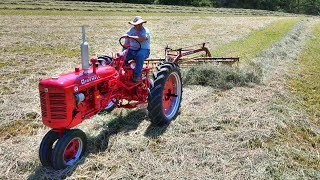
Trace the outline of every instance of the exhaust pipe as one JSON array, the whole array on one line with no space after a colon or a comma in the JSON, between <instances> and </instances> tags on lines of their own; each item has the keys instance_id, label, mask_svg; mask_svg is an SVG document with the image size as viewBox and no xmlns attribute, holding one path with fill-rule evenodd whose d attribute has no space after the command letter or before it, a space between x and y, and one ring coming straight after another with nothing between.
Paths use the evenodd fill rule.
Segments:
<instances>
[{"instance_id":1,"label":"exhaust pipe","mask_svg":"<svg viewBox=\"0 0 320 180\"><path fill-rule=\"evenodd\" d=\"M84 70L84 74L88 74L89 64L89 59L88 44L85 39L85 28L86 27L82 26L82 35L81 52L81 57L82 69Z\"/></svg>"}]
</instances>

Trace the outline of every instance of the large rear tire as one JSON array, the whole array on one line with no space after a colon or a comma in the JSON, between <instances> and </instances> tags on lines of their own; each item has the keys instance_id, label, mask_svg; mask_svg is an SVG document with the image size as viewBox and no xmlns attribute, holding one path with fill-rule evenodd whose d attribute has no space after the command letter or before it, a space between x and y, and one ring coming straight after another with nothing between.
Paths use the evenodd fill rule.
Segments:
<instances>
[{"instance_id":1,"label":"large rear tire","mask_svg":"<svg viewBox=\"0 0 320 180\"><path fill-rule=\"evenodd\" d=\"M154 74L154 86L150 86L150 92L148 98L148 113L150 120L153 125L163 125L169 123L177 117L181 102L182 98L182 82L181 75L179 67L175 64L170 62L166 62L166 63L162 65L158 68L158 72Z\"/></svg>"}]
</instances>

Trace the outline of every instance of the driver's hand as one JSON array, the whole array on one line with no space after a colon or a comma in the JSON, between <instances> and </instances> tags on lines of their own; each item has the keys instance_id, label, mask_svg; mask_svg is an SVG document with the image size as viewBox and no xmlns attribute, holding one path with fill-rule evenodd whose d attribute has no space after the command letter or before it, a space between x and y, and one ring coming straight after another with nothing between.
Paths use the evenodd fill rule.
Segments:
<instances>
[{"instance_id":1,"label":"driver's hand","mask_svg":"<svg viewBox=\"0 0 320 180\"><path fill-rule=\"evenodd\" d=\"M127 34L125 34L121 37L124 38L128 38L130 36Z\"/></svg>"}]
</instances>

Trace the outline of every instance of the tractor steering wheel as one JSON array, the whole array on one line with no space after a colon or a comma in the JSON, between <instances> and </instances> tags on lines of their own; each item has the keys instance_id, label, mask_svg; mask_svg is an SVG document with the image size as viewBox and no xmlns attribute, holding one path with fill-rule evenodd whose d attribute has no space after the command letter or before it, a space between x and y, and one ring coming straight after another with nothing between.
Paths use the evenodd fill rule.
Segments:
<instances>
[{"instance_id":1,"label":"tractor steering wheel","mask_svg":"<svg viewBox=\"0 0 320 180\"><path fill-rule=\"evenodd\" d=\"M120 45L125 49L131 48L133 50L140 50L141 48L141 43L137 40L133 38L129 37L121 37L119 40ZM136 41L139 46L130 46L130 41L131 39L135 41ZM126 42L126 38L129 42L127 44Z\"/></svg>"}]
</instances>

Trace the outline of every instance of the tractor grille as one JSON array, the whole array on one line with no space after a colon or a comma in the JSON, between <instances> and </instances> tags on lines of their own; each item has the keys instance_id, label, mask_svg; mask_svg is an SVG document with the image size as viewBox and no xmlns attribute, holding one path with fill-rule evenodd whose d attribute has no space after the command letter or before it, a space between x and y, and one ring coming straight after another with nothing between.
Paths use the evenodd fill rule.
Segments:
<instances>
[{"instance_id":1,"label":"tractor grille","mask_svg":"<svg viewBox=\"0 0 320 180\"><path fill-rule=\"evenodd\" d=\"M49 93L50 106L51 118L52 119L66 119L67 115L67 110L66 112L67 107L66 105L65 94L63 93Z\"/></svg>"},{"instance_id":2,"label":"tractor grille","mask_svg":"<svg viewBox=\"0 0 320 180\"><path fill-rule=\"evenodd\" d=\"M46 99L45 92L40 92L40 102L42 114L43 117L47 117L47 112L46 103Z\"/></svg>"}]
</instances>

